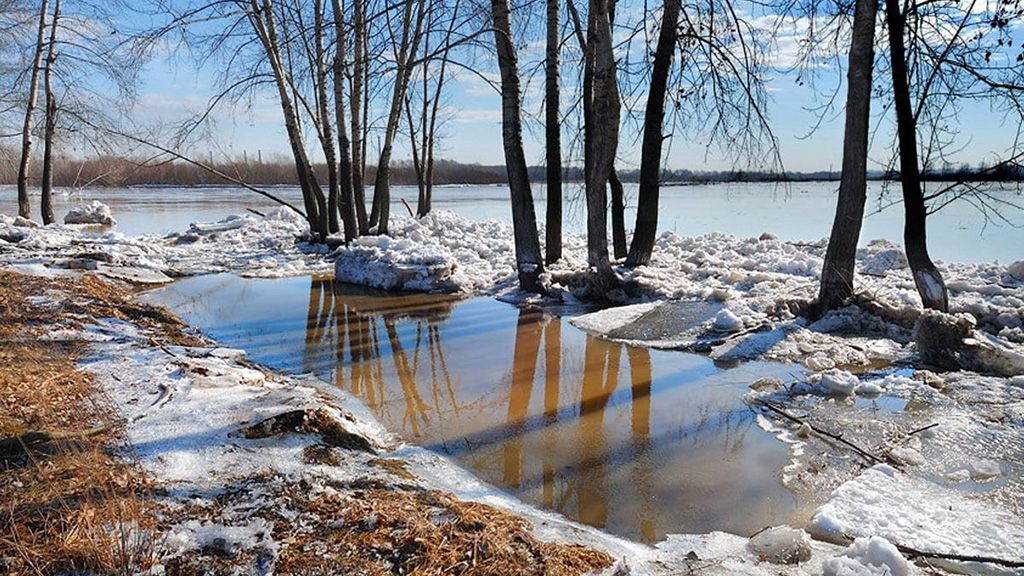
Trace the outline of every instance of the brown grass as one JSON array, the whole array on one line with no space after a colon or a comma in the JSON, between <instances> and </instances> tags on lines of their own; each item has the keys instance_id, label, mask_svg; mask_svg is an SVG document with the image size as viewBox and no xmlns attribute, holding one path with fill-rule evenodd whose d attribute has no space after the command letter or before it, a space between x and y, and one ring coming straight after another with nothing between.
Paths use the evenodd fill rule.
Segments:
<instances>
[{"instance_id":1,"label":"brown grass","mask_svg":"<svg viewBox=\"0 0 1024 576\"><path fill-rule=\"evenodd\" d=\"M385 489L373 489L355 493L353 498L323 496L309 501L307 512L335 528L315 533L318 547L302 547L301 540L283 551L277 568L279 573L296 574L404 574L424 576L461 575L529 575L574 576L593 572L612 566L613 560L607 553L576 545L541 542L531 535L529 523L516 515L487 505L462 501L449 494L432 491L400 491Z\"/></svg>"},{"instance_id":2,"label":"brown grass","mask_svg":"<svg viewBox=\"0 0 1024 576\"><path fill-rule=\"evenodd\" d=\"M82 570L100 573L131 573L150 562L149 532L153 526L146 479L132 463L122 428L115 426L103 433L46 443L0 459L0 573L23 574L51 574ZM77 344L39 340L47 323L71 324L75 320L70 314L84 313L90 308L131 315L133 307L117 307L129 297L94 279L48 280L0 271L0 439L33 430L74 434L100 424L116 422L116 414L110 403L93 385L90 377L74 365L80 350ZM77 303L95 299L95 303L75 304L55 310L30 305L26 297L57 289L70 292Z\"/></svg>"}]
</instances>

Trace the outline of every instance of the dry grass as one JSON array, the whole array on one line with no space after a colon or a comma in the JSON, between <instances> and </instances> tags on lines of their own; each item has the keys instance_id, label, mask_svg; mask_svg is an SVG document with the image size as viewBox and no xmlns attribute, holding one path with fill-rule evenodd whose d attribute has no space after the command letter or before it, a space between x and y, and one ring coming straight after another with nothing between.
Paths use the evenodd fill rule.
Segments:
<instances>
[{"instance_id":1,"label":"dry grass","mask_svg":"<svg viewBox=\"0 0 1024 576\"><path fill-rule=\"evenodd\" d=\"M135 573L161 561L168 575L250 573L272 567L277 574L553 575L573 576L603 569L614 562L608 554L580 546L542 542L533 537L525 519L489 506L461 501L449 494L419 490L415 485L360 478L311 495L307 481L255 475L208 503L158 509L151 498L152 488L135 463L113 407L75 363L81 351L78 343L39 339L53 325L75 327L101 317L120 318L145 327L157 342L196 346L205 342L188 334L181 322L166 311L136 303L130 293L92 277L44 279L0 271L0 441L33 430L71 433L71 438L35 446L18 454L0 454L0 574ZM237 522L247 523L257 516L273 522L277 556L261 545L235 551L211 548L168 558L155 558L154 535L186 520L222 521L229 504L247 500L255 489L259 496ZM318 433L324 442L305 449L304 459L333 467L363 449L325 423L323 414L298 412L270 419L247 430L259 437L288 432ZM371 466L398 480L415 480L399 459L374 458ZM54 306L31 306L28 296L55 296ZM93 434L76 434L110 422L116 424Z\"/></svg>"},{"instance_id":2,"label":"dry grass","mask_svg":"<svg viewBox=\"0 0 1024 576\"><path fill-rule=\"evenodd\" d=\"M52 574L83 570L99 573L131 573L150 562L149 531L153 526L146 480L132 462L121 428L114 426L102 433L49 442L0 458L0 573L23 574ZM86 313L90 307L126 315L133 314L133 307L117 307L130 297L94 279L48 280L0 271L0 439L35 430L72 434L117 420L110 403L95 389L89 376L74 365L80 348L75 344L39 340L47 323L73 323L72 314ZM58 289L71 293L76 301L93 303L56 310L30 305L27 298Z\"/></svg>"},{"instance_id":3,"label":"dry grass","mask_svg":"<svg viewBox=\"0 0 1024 576\"><path fill-rule=\"evenodd\" d=\"M425 576L460 575L530 575L573 576L594 572L611 566L614 560L606 553L575 545L541 542L532 536L529 523L513 514L487 505L462 501L449 494L431 491L406 491L386 489L373 489L354 493L353 498L323 496L310 501L306 511L334 528L318 531L315 546L302 546L302 538L282 552L277 572L292 574L404 574Z\"/></svg>"}]
</instances>

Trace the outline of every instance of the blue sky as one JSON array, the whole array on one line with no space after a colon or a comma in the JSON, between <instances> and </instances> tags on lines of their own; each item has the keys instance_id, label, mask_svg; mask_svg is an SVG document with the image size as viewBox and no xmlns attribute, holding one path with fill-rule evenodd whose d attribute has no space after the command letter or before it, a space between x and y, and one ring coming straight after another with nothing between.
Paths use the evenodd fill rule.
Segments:
<instances>
[{"instance_id":1,"label":"blue sky","mask_svg":"<svg viewBox=\"0 0 1024 576\"><path fill-rule=\"evenodd\" d=\"M843 119L842 100L846 89L841 85L837 108L828 113L813 135L806 137L818 119L814 109L828 96L796 82L796 75L782 68L790 54L775 55L780 66L767 86L770 99L767 110L785 168L796 171L840 169ZM503 161L500 119L500 98L486 83L468 74L458 74L450 85L446 107L448 114L437 156L464 162L500 165ZM244 106L222 106L212 118L213 143L197 144L193 153L241 157L244 150L250 159L261 153L266 158L289 153L274 92L269 89ZM200 110L218 89L212 70L196 70L190 63L161 56L150 61L143 75L136 112L142 122L155 119L174 120ZM970 105L962 111L961 121L963 149L956 160L974 164L998 157L1009 144L1016 126L1000 125L1000 116L985 105ZM676 169L711 170L728 169L737 165L718 145L691 141L677 134L669 142L668 167ZM888 159L892 134L887 122L881 121L872 146L872 168L879 168ZM532 164L543 164L543 126L528 122L525 138L528 161ZM619 151L619 166L632 168L639 163L637 134L626 129ZM524 80L527 111L539 118L541 110L538 98L542 80L539 76L530 81ZM832 66L817 71L818 91L830 92L839 83L841 72ZM395 159L409 158L404 136L398 137ZM875 83L889 82L884 73L877 72ZM563 143L575 137L565 125ZM881 112L883 101L873 103L874 113ZM521 62L531 62L529 47ZM372 164L375 147L370 145L370 160Z\"/></svg>"}]
</instances>

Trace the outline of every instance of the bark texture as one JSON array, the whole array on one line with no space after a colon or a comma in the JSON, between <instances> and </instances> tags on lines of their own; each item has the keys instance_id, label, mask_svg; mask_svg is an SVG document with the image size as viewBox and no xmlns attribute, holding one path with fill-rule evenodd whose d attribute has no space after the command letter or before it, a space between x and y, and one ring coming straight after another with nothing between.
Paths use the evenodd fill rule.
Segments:
<instances>
[{"instance_id":1,"label":"bark texture","mask_svg":"<svg viewBox=\"0 0 1024 576\"><path fill-rule=\"evenodd\" d=\"M678 33L677 27L682 0L665 0L662 15L662 21L654 56L651 80L646 104L642 145L636 222L626 264L630 266L647 265L650 261L657 231L660 188L660 176L663 142L664 107L668 80Z\"/></svg>"},{"instance_id":2,"label":"bark texture","mask_svg":"<svg viewBox=\"0 0 1024 576\"><path fill-rule=\"evenodd\" d=\"M550 263L559 260L562 254L562 166L560 128L559 50L560 46L559 29L559 0L547 0L546 41L545 84L545 123L547 200L546 207L545 250L546 262Z\"/></svg>"},{"instance_id":3,"label":"bark texture","mask_svg":"<svg viewBox=\"0 0 1024 576\"><path fill-rule=\"evenodd\" d=\"M900 177L905 213L904 244L908 261L916 286L924 307L946 312L948 308L948 293L942 276L930 258L927 247L926 232L927 211L924 200L918 160L916 137L916 123L911 104L904 39L905 18L901 12L899 0L886 0L886 15L890 40L890 52L894 102L897 119L897 128L899 147Z\"/></svg>"},{"instance_id":4,"label":"bark texture","mask_svg":"<svg viewBox=\"0 0 1024 576\"><path fill-rule=\"evenodd\" d=\"M512 41L508 0L490 0L498 64L501 76L502 128L503 143L510 191L518 278L520 286L524 291L544 292L539 278L543 270L533 202L522 141L520 84L516 51Z\"/></svg>"},{"instance_id":5,"label":"bark texture","mask_svg":"<svg viewBox=\"0 0 1024 576\"><path fill-rule=\"evenodd\" d=\"M856 256L866 200L866 178L875 33L878 0L856 0L852 36L848 60L848 83L842 169L836 212L822 271L818 302L819 313L842 306L853 295Z\"/></svg>"},{"instance_id":6,"label":"bark texture","mask_svg":"<svg viewBox=\"0 0 1024 576\"><path fill-rule=\"evenodd\" d=\"M30 74L29 90L26 101L26 109L23 127L21 152L17 180L19 215L25 218L31 218L31 207L28 195L28 177L31 160L32 136L32 124L38 93L38 83L44 44L46 24L46 17L48 13L48 0L42 0L40 5L36 44Z\"/></svg>"},{"instance_id":7,"label":"bark texture","mask_svg":"<svg viewBox=\"0 0 1024 576\"><path fill-rule=\"evenodd\" d=\"M360 235L354 190L354 176L352 152L346 124L345 112L346 104L345 100L346 38L344 27L344 13L340 0L332 0L332 6L337 44L333 62L335 109L335 122L338 133L338 150L339 206L346 242L353 240Z\"/></svg>"},{"instance_id":8,"label":"bark texture","mask_svg":"<svg viewBox=\"0 0 1024 576\"><path fill-rule=\"evenodd\" d=\"M620 109L619 105L615 62L612 47L610 5L607 0L590 0L587 52L584 74L590 78L583 97L590 102L585 111L585 182L587 213L588 264L596 270L599 279L610 279L612 274L608 252L607 225L607 186L617 151Z\"/></svg>"},{"instance_id":9,"label":"bark texture","mask_svg":"<svg viewBox=\"0 0 1024 576\"><path fill-rule=\"evenodd\" d=\"M41 215L44 224L51 224L55 222L52 204L53 166L53 151L55 144L57 105L52 83L53 67L57 57L56 49L58 24L61 16L61 0L55 0L44 72L45 111L44 146L41 195Z\"/></svg>"}]
</instances>

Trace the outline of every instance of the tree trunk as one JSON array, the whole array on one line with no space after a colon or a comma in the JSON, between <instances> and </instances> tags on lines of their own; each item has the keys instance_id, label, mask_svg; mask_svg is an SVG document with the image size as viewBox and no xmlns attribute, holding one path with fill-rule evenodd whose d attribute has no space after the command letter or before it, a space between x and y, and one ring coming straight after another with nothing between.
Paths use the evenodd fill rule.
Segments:
<instances>
[{"instance_id":1,"label":"tree trunk","mask_svg":"<svg viewBox=\"0 0 1024 576\"><path fill-rule=\"evenodd\" d=\"M519 79L517 57L512 40L508 0L491 0L491 7L498 64L501 76L502 120L502 136L510 191L518 276L520 287L524 290L540 293L544 291L539 278L543 270L533 202L522 141L520 83Z\"/></svg>"},{"instance_id":2,"label":"tree trunk","mask_svg":"<svg viewBox=\"0 0 1024 576\"><path fill-rule=\"evenodd\" d=\"M359 235L367 234L369 230L368 218L366 211L364 186L365 166L362 107L364 96L364 84L366 63L366 52L365 9L364 0L353 0L354 37L353 42L353 74L351 88L352 148L352 189ZM343 37L343 33L339 32L339 38Z\"/></svg>"},{"instance_id":3,"label":"tree trunk","mask_svg":"<svg viewBox=\"0 0 1024 576\"><path fill-rule=\"evenodd\" d=\"M32 135L32 122L37 99L39 74L44 46L46 19L48 12L48 0L42 0L39 11L37 38L32 64L29 89L23 126L21 154L17 179L19 215L25 218L31 218L31 208L28 193L28 176L31 159Z\"/></svg>"},{"instance_id":4,"label":"tree trunk","mask_svg":"<svg viewBox=\"0 0 1024 576\"><path fill-rule=\"evenodd\" d=\"M336 50L333 64L335 107L335 123L338 131L339 175L339 208L343 224L345 241L348 242L358 237L360 233L354 189L354 175L352 154L345 119L345 64L346 48L344 24L344 12L339 0L331 0L336 33Z\"/></svg>"},{"instance_id":5,"label":"tree trunk","mask_svg":"<svg viewBox=\"0 0 1024 576\"><path fill-rule=\"evenodd\" d=\"M250 0L251 11L248 16L270 62L278 92L286 129L296 168L298 178L303 195L311 235L322 240L327 236L328 228L326 201L317 181L307 154L299 118L296 112L292 98L289 92L291 84L281 59L280 46L277 36L271 0L263 0L261 5L258 0Z\"/></svg>"},{"instance_id":6,"label":"tree trunk","mask_svg":"<svg viewBox=\"0 0 1024 576\"><path fill-rule=\"evenodd\" d=\"M333 234L339 232L339 194L338 153L335 147L331 116L328 109L329 105L327 89L327 82L326 53L324 43L324 29L322 0L313 0L314 15L315 73L315 86L317 97L317 113L319 117L321 146L324 154L328 175L328 200L327 204L328 222L328 233ZM337 66L339 52L336 48L335 66Z\"/></svg>"},{"instance_id":7,"label":"tree trunk","mask_svg":"<svg viewBox=\"0 0 1024 576\"><path fill-rule=\"evenodd\" d=\"M52 84L52 77L53 65L57 57L56 48L58 23L61 13L61 0L55 0L44 74L44 87L46 103L45 114L44 147L41 194L41 213L43 224L51 224L55 222L52 206L52 193L53 153L56 123L57 106Z\"/></svg>"},{"instance_id":8,"label":"tree trunk","mask_svg":"<svg viewBox=\"0 0 1024 576\"><path fill-rule=\"evenodd\" d=\"M416 53L422 30L425 0L406 0L406 8L404 12L402 24L403 31L397 58L397 68L391 103L384 136L384 140L377 166L374 188L374 203L370 218L371 224L377 223L377 234L387 234L390 205L390 164L394 141L400 119L405 94L411 74L410 64ZM412 22L412 8L417 2L419 7L411 35L409 28Z\"/></svg>"},{"instance_id":9,"label":"tree trunk","mask_svg":"<svg viewBox=\"0 0 1024 576\"><path fill-rule=\"evenodd\" d=\"M546 171L547 193L545 250L546 262L550 264L560 259L562 254L562 160L560 146L560 101L559 78L559 0L547 0L545 87L545 105Z\"/></svg>"},{"instance_id":10,"label":"tree trunk","mask_svg":"<svg viewBox=\"0 0 1024 576\"><path fill-rule=\"evenodd\" d=\"M905 19L900 10L899 0L886 0L887 21L890 39L890 51L894 101L896 112L900 162L900 176L905 212L904 243L907 257L918 292L925 307L945 312L948 308L948 296L944 280L928 254L926 236L926 223L927 213L924 201L918 162L916 138L916 126L910 98L905 50L903 38Z\"/></svg>"},{"instance_id":11,"label":"tree trunk","mask_svg":"<svg viewBox=\"0 0 1024 576\"><path fill-rule=\"evenodd\" d=\"M612 277L607 245L607 185L612 170L618 143L619 117L619 106L615 63L613 54L608 0L590 0L587 54L585 74L590 77L589 90L590 105L586 109L585 128L585 185L587 210L588 264L595 269L601 282Z\"/></svg>"},{"instance_id":12,"label":"tree trunk","mask_svg":"<svg viewBox=\"0 0 1024 576\"><path fill-rule=\"evenodd\" d=\"M631 266L647 265L650 261L657 232L660 186L660 173L662 160L664 109L667 85L678 33L677 27L682 0L665 0L662 16L662 21L652 66L652 73L646 105L642 143L636 223L626 265Z\"/></svg>"},{"instance_id":13,"label":"tree trunk","mask_svg":"<svg viewBox=\"0 0 1024 576\"><path fill-rule=\"evenodd\" d=\"M856 0L852 36L849 56L848 85L842 171L836 212L823 267L818 302L818 314L839 307L849 300L853 293L856 252L863 219L866 196L866 176L874 54L873 50L878 0Z\"/></svg>"},{"instance_id":14,"label":"tree trunk","mask_svg":"<svg viewBox=\"0 0 1024 576\"><path fill-rule=\"evenodd\" d=\"M615 259L619 259L624 258L627 254L627 246L624 219L624 188L622 183L617 174L617 171L613 168L609 177L609 183L611 194L611 214L613 246L613 254Z\"/></svg>"},{"instance_id":15,"label":"tree trunk","mask_svg":"<svg viewBox=\"0 0 1024 576\"><path fill-rule=\"evenodd\" d=\"M429 122L426 127L427 131L425 142L426 149L425 156L425 188L424 201L418 211L420 217L427 215L432 210L432 197L434 162L434 152L437 135L437 120L441 102L441 98L446 77L447 67L453 33L456 26L461 0L455 0L452 10L445 38L445 47L442 52L442 58L434 89L433 99L431 105Z\"/></svg>"}]
</instances>

